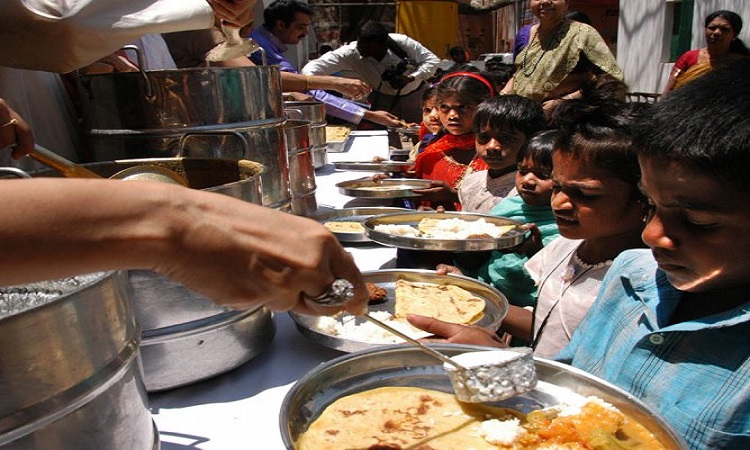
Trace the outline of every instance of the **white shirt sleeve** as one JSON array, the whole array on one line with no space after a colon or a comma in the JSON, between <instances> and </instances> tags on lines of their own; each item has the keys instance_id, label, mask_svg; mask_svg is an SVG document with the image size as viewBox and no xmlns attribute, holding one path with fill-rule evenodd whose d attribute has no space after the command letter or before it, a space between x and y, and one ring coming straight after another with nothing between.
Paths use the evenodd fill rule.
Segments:
<instances>
[{"instance_id":1,"label":"white shirt sleeve","mask_svg":"<svg viewBox=\"0 0 750 450\"><path fill-rule=\"evenodd\" d=\"M352 69L351 65L347 60L355 56L356 50L347 45L326 53L318 58L311 60L301 69L301 73L308 75L330 75L344 69ZM357 52L356 57L360 58Z\"/></svg>"},{"instance_id":2,"label":"white shirt sleeve","mask_svg":"<svg viewBox=\"0 0 750 450\"><path fill-rule=\"evenodd\" d=\"M432 76L440 62L439 58L427 48L417 41L405 35L397 34L391 34L391 36L402 49L406 52L407 56L414 60L418 64L418 68L410 74L415 77L416 81L420 82L426 80Z\"/></svg>"},{"instance_id":3,"label":"white shirt sleeve","mask_svg":"<svg viewBox=\"0 0 750 450\"><path fill-rule=\"evenodd\" d=\"M214 15L207 0L1 0L0 6L0 65L13 67L65 73L87 65L113 52L146 34L171 32L210 28L214 22Z\"/></svg>"}]
</instances>

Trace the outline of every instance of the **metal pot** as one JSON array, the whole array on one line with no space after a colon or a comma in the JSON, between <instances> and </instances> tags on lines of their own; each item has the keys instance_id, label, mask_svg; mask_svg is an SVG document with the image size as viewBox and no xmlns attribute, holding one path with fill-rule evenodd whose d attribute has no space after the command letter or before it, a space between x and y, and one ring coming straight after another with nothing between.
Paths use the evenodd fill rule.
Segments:
<instances>
[{"instance_id":1,"label":"metal pot","mask_svg":"<svg viewBox=\"0 0 750 450\"><path fill-rule=\"evenodd\" d=\"M310 130L311 152L315 169L319 169L327 164L325 128L327 124L325 106L322 102L316 101L286 101L284 104L284 112L288 117L310 121Z\"/></svg>"},{"instance_id":2,"label":"metal pot","mask_svg":"<svg viewBox=\"0 0 750 450\"><path fill-rule=\"evenodd\" d=\"M287 120L284 128L289 160L289 170L292 213L297 215L310 216L314 214L317 209L317 203L315 195L316 190L315 169L311 152L310 133L310 122L305 120Z\"/></svg>"},{"instance_id":3,"label":"metal pot","mask_svg":"<svg viewBox=\"0 0 750 450\"><path fill-rule=\"evenodd\" d=\"M79 76L84 133L89 149L79 153L78 160L84 162L97 162L138 158L160 158L180 156L255 160L267 167L263 175L263 206L286 211L290 209L287 156L284 146L280 72L276 65L234 68L200 68L85 75Z\"/></svg>"},{"instance_id":4,"label":"metal pot","mask_svg":"<svg viewBox=\"0 0 750 450\"><path fill-rule=\"evenodd\" d=\"M229 310L153 271L134 270L128 272L132 300L142 333L141 352L146 390L150 392L168 389L188 384L223 373L253 358L269 345L275 334L272 313L263 307L248 311ZM187 178L189 187L224 194L256 204L262 204L260 171L263 167L249 161L214 158L157 158L151 159L114 161L84 164L90 170L107 177L125 168L143 164L153 164L171 169ZM34 174L41 177L45 172Z\"/></svg>"},{"instance_id":5,"label":"metal pot","mask_svg":"<svg viewBox=\"0 0 750 450\"><path fill-rule=\"evenodd\" d=\"M138 360L139 333L132 305L128 302L126 273L122 272L99 273L30 285L0 289L0 385L3 393L0 399L0 449L138 449L157 449L159 445L158 435L147 407L147 397Z\"/></svg>"}]
</instances>

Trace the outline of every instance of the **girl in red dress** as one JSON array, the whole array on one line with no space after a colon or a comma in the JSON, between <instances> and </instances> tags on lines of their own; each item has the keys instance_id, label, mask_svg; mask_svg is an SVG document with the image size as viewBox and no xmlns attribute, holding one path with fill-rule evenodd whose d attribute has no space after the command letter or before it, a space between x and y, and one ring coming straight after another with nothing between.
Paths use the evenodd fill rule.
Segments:
<instances>
[{"instance_id":1,"label":"girl in red dress","mask_svg":"<svg viewBox=\"0 0 750 450\"><path fill-rule=\"evenodd\" d=\"M418 156L415 163L415 176L419 178L433 180L433 185L428 188L414 191L421 193L432 207L441 205L450 210L460 210L457 194L457 189L464 177L473 171L488 169L485 162L480 158L476 157L475 138L472 128L472 118L480 102L496 94L491 83L479 74L467 72L456 72L445 76L437 86L436 101L439 115L443 128Z\"/></svg>"}]
</instances>

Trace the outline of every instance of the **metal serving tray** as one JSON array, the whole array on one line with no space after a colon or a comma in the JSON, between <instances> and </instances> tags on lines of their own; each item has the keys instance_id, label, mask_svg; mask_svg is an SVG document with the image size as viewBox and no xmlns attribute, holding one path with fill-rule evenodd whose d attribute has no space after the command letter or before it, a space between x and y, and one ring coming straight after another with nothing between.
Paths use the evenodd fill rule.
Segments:
<instances>
[{"instance_id":1,"label":"metal serving tray","mask_svg":"<svg viewBox=\"0 0 750 450\"><path fill-rule=\"evenodd\" d=\"M514 247L523 242L525 230L521 227L522 223L517 221L502 217L482 214L459 212L412 211L412 212L397 213L375 216L363 222L365 233L371 240L389 246L407 249L438 251L484 251ZM432 218L447 219L456 218L471 221L482 219L489 223L501 226L512 225L516 227L497 238L443 239L394 235L374 230L377 225L388 224L408 225L416 227L423 218Z\"/></svg>"},{"instance_id":2,"label":"metal serving tray","mask_svg":"<svg viewBox=\"0 0 750 450\"><path fill-rule=\"evenodd\" d=\"M281 437L287 449L295 449L294 444L313 421L332 403L339 398L362 391L388 386L412 386L452 393L452 386L441 362L408 344L402 344L366 350L346 355L319 365L299 380L287 393L280 409L279 422ZM641 401L625 391L603 380L565 364L535 357L536 369L539 381L535 389L525 394L492 404L515 409L525 413L538 409L577 400L581 397L596 396L615 406L628 416L642 424L668 449L688 449L687 444L668 424ZM450 356L470 351L495 350L485 347L444 343L429 345Z\"/></svg>"},{"instance_id":3,"label":"metal serving tray","mask_svg":"<svg viewBox=\"0 0 750 450\"><path fill-rule=\"evenodd\" d=\"M399 212L410 211L406 208L388 207L362 207L358 208L351 208L335 209L316 214L313 218L323 224L334 221L353 222L361 222L375 215ZM340 242L372 242L364 232L357 233L335 232L334 233Z\"/></svg>"},{"instance_id":4,"label":"metal serving tray","mask_svg":"<svg viewBox=\"0 0 750 450\"><path fill-rule=\"evenodd\" d=\"M405 198L422 196L412 191L415 189L424 189L430 187L431 180L404 178L390 178L379 180L375 180L368 178L360 179L342 182L336 184L342 194L354 197L369 198Z\"/></svg>"},{"instance_id":5,"label":"metal serving tray","mask_svg":"<svg viewBox=\"0 0 750 450\"><path fill-rule=\"evenodd\" d=\"M398 161L381 161L377 162L355 161L342 161L333 163L334 167L339 170L360 171L380 172L401 173L407 172L414 167L414 162Z\"/></svg>"},{"instance_id":6,"label":"metal serving tray","mask_svg":"<svg viewBox=\"0 0 750 450\"><path fill-rule=\"evenodd\" d=\"M495 288L475 279L456 274L441 275L429 270L419 270L390 269L386 270L363 272L365 281L373 283L386 290L388 295L386 303L370 305L369 311L387 311L391 313L395 312L395 286L397 280L402 279L407 281L434 284L438 285L447 284L460 287L485 300L484 316L473 324L493 331L497 330L508 311L508 302L506 297ZM370 342L350 339L320 331L315 326L318 319L314 317L302 315L290 312L291 317L302 334L315 342L327 347L346 352L352 352L367 349L381 347L388 344Z\"/></svg>"}]
</instances>

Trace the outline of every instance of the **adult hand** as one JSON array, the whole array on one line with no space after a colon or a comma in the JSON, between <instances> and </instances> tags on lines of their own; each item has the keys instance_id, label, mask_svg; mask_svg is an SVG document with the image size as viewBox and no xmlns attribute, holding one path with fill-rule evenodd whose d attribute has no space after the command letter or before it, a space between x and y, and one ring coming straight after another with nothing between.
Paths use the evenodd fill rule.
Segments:
<instances>
[{"instance_id":1,"label":"adult hand","mask_svg":"<svg viewBox=\"0 0 750 450\"><path fill-rule=\"evenodd\" d=\"M421 341L433 342L440 341L459 344L467 344L503 348L508 347L494 333L478 326L470 326L459 324L451 323L428 317L414 314L408 314L407 321L414 326L420 329L430 333L443 339L427 338Z\"/></svg>"},{"instance_id":2,"label":"adult hand","mask_svg":"<svg viewBox=\"0 0 750 450\"><path fill-rule=\"evenodd\" d=\"M341 245L333 234L313 220L238 201L226 196L204 196L202 191L178 189L178 193L189 198L177 206L175 225L180 233L179 245L165 253L154 269L224 305L240 308L263 304L275 311L293 310L305 314L332 314L343 308L323 308L305 299L303 295L314 296L322 294L336 278L348 279L355 287L355 297L345 306L346 310L356 314L365 310L369 296L362 277L351 256Z\"/></svg>"},{"instance_id":3,"label":"adult hand","mask_svg":"<svg viewBox=\"0 0 750 450\"><path fill-rule=\"evenodd\" d=\"M385 126L396 127L400 126L400 122L397 116L394 115L389 112L380 110L375 111L367 110L364 114L364 119L380 124Z\"/></svg>"},{"instance_id":4,"label":"adult hand","mask_svg":"<svg viewBox=\"0 0 750 450\"><path fill-rule=\"evenodd\" d=\"M5 100L0 98L0 148L4 148L15 144L16 146L12 151L12 157L17 160L33 150L35 141L31 128L20 115L19 115L9 106Z\"/></svg>"},{"instance_id":5,"label":"adult hand","mask_svg":"<svg viewBox=\"0 0 750 450\"><path fill-rule=\"evenodd\" d=\"M362 99L367 97L372 90L370 86L362 80L335 76L317 76L314 78L321 79L319 83L316 79L316 84L324 83L322 89L333 90L353 99Z\"/></svg>"},{"instance_id":6,"label":"adult hand","mask_svg":"<svg viewBox=\"0 0 750 450\"><path fill-rule=\"evenodd\" d=\"M89 65L79 69L79 73L86 75L107 73L130 72L135 72L139 71L138 66L129 60L122 51L117 51Z\"/></svg>"},{"instance_id":7,"label":"adult hand","mask_svg":"<svg viewBox=\"0 0 750 450\"><path fill-rule=\"evenodd\" d=\"M397 90L401 89L416 79L413 76L399 75L389 79L388 83L392 88Z\"/></svg>"},{"instance_id":8,"label":"adult hand","mask_svg":"<svg viewBox=\"0 0 750 450\"><path fill-rule=\"evenodd\" d=\"M254 7L257 0L207 0L213 10L215 15L220 19L236 27L243 27L253 22Z\"/></svg>"}]
</instances>

